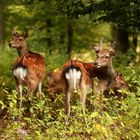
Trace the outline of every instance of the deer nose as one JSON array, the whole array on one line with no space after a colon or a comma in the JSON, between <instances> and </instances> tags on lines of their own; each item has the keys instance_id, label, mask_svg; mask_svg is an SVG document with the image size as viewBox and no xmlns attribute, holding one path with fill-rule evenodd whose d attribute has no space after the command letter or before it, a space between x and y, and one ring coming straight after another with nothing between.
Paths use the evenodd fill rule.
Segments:
<instances>
[{"instance_id":1,"label":"deer nose","mask_svg":"<svg viewBox=\"0 0 140 140\"><path fill-rule=\"evenodd\" d=\"M94 62L94 65L98 65L98 63L96 62Z\"/></svg>"},{"instance_id":2,"label":"deer nose","mask_svg":"<svg viewBox=\"0 0 140 140\"><path fill-rule=\"evenodd\" d=\"M13 44L9 43L9 47L11 47L11 45Z\"/></svg>"}]
</instances>

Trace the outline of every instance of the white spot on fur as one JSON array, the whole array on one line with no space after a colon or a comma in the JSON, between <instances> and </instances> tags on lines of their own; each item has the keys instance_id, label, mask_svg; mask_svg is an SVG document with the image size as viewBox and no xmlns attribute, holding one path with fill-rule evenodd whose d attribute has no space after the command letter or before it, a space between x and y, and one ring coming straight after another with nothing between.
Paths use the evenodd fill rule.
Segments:
<instances>
[{"instance_id":1,"label":"white spot on fur","mask_svg":"<svg viewBox=\"0 0 140 140\"><path fill-rule=\"evenodd\" d=\"M17 67L19 68L14 69L13 73L15 77L16 76L19 80L20 79L24 81L25 81L25 78L27 74L27 70L26 69L22 67Z\"/></svg>"}]
</instances>

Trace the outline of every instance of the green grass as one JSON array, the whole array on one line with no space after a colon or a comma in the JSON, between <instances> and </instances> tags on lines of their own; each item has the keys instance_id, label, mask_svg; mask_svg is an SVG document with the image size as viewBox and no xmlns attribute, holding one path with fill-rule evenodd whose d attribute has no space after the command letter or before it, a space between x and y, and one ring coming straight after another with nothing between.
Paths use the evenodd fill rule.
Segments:
<instances>
[{"instance_id":1,"label":"green grass","mask_svg":"<svg viewBox=\"0 0 140 140\"><path fill-rule=\"evenodd\" d=\"M3 48L0 48L1 53L2 52L0 56L0 61L1 59L0 64L0 68L1 66L0 71L0 85L4 85L8 87L9 89L13 88L14 84L14 79L12 73L12 66L14 63L16 59L17 55L15 51L7 47Z\"/></svg>"}]
</instances>

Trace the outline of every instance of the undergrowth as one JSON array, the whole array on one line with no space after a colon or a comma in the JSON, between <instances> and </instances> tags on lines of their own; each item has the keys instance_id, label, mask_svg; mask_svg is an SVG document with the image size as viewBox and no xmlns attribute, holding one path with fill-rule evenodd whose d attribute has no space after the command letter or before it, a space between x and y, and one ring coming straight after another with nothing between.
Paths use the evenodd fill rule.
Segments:
<instances>
[{"instance_id":1,"label":"undergrowth","mask_svg":"<svg viewBox=\"0 0 140 140\"><path fill-rule=\"evenodd\" d=\"M44 87L42 95L34 94L32 101L28 101L23 98L24 102L23 108L19 109L19 96L15 88L10 67L11 61L14 62L15 58L11 60L7 59L10 54L7 50L7 56L3 56L3 61L0 62L1 66L4 65L2 70L0 72L1 75L0 80L0 97L1 95L0 104L0 139L16 140L22 139L33 140L31 139L40 140L53 140L57 139L66 140L105 140L139 140L140 138L140 87L140 78L136 71L136 67L132 66L129 66L125 68L119 69L119 72L123 72L123 74L129 86L129 91L120 91L125 94L126 94L125 98L119 99L115 96L108 98L103 98L103 109L101 106L99 98L99 94L88 94L88 96L85 111L83 114L83 108L79 102L78 98L73 98L72 103L72 107L71 114L68 120L67 125L65 121L66 116L64 112L63 93L56 94L53 100ZM46 62L49 61L48 66L50 70L54 69L63 64L65 60L58 61L59 57L64 58L64 56L54 56L52 60L47 54ZM9 57L12 58L12 56Z\"/></svg>"},{"instance_id":2,"label":"undergrowth","mask_svg":"<svg viewBox=\"0 0 140 140\"><path fill-rule=\"evenodd\" d=\"M30 102L24 99L24 104L23 108L19 109L18 103L19 99L18 93L14 90L10 93L5 90L6 89L1 89L1 92L7 97L1 99L0 103L1 109L1 114L0 119L1 117L0 138L3 139L23 139L21 138L28 139L65 139L74 140L88 139L103 140L101 139L117 140L121 139L126 140L138 140L140 137L139 127L140 113L139 102L140 102L138 93L140 92L140 88L137 87L137 93L129 92L124 93L128 95L123 99L119 99L114 97L110 97L109 99L104 98L104 108L100 108L98 94L92 95L88 95L87 103L85 113L82 113L82 107L77 98L75 103L72 103L72 108L71 115L68 120L68 124L66 126L65 119L63 99L63 94L56 94L54 100L50 99L48 94L36 95L33 98Z\"/></svg>"}]
</instances>

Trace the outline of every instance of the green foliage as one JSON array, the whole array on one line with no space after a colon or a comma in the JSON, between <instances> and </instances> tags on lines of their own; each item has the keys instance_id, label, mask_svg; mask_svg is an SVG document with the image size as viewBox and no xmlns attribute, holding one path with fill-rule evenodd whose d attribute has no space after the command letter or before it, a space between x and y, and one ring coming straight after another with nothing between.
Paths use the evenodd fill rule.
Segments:
<instances>
[{"instance_id":1,"label":"green foliage","mask_svg":"<svg viewBox=\"0 0 140 140\"><path fill-rule=\"evenodd\" d=\"M12 62L14 62L16 55L14 51L10 50L8 48L2 51L4 54L0 56L3 58L4 62L1 61L1 68L4 64L5 78L0 80L0 92L1 96L0 105L0 115L1 119L0 124L1 125L0 132L0 139L59 139L74 139L78 140L83 139L106 139L113 140L124 139L128 140L140 138L139 127L139 116L140 112L139 108L140 78L138 75L137 67L132 66L126 67L119 65L119 71L122 72L129 85L130 91L120 91L127 96L121 99L116 98L118 97L103 98L104 104L103 102L104 109L101 108L100 99L100 94L88 95L86 107L83 113L83 106L79 102L77 97L72 99L72 108L71 115L68 120L67 126L65 120L66 116L64 110L63 93L57 94L56 93L54 101L46 91L46 85L44 85L42 96L38 93L33 95L32 101L29 101L23 98L24 104L23 108L19 109L19 94L14 90L16 85L11 86L14 79L9 79L10 76L12 78L12 71L9 69L7 72L6 70ZM42 53L46 58L47 69L49 70L55 69L62 66L62 65L66 60L65 54L54 51L52 55ZM0 75L2 75L4 71L1 71ZM9 85L12 88L9 91ZM9 82L6 82L8 78L9 80ZM9 73L9 77L7 76Z\"/></svg>"},{"instance_id":2,"label":"green foliage","mask_svg":"<svg viewBox=\"0 0 140 140\"><path fill-rule=\"evenodd\" d=\"M96 3L90 3L90 6L87 8L92 10L91 15L94 21L105 21L115 23L117 27L124 29L135 30L140 29L139 26L138 14L140 13L140 8L139 10L140 3L139 1L129 0L124 1L120 0L117 1L113 0L104 0L98 1L98 0L94 2Z\"/></svg>"},{"instance_id":3,"label":"green foliage","mask_svg":"<svg viewBox=\"0 0 140 140\"><path fill-rule=\"evenodd\" d=\"M114 63L116 66L117 68L119 65L123 66L134 65L135 63L135 61L133 60L135 60L137 55L135 50L130 48L127 52L128 53L123 54L122 52L118 52L118 53L114 62L116 63Z\"/></svg>"},{"instance_id":4,"label":"green foliage","mask_svg":"<svg viewBox=\"0 0 140 140\"><path fill-rule=\"evenodd\" d=\"M38 47L35 49L43 48L44 50L49 52L49 51L53 52L53 51L57 50L61 52L67 51L68 31L68 23L70 19L72 23L73 36L72 39L72 49L78 51L81 49L89 47L91 43L95 43L101 39L107 41L112 39L111 36L109 27L108 25L101 25L97 25L94 23L92 23L90 18L88 14L84 16L80 16L80 11L81 13L84 9L84 5L88 4L88 2L79 0L75 1L74 2L70 0L66 2L67 1L60 0L62 1L54 1L56 0L50 1L37 1L39 0L34 1L30 0L26 1L18 1L14 0L14 1L9 0L6 4L5 9L6 18L5 25L6 29L5 31L6 37L6 41L8 41L10 36L11 36L11 32L10 30L14 27L18 30L20 31L27 30L29 31L29 37L30 43L32 47ZM103 32L102 33L101 29L104 28L103 30L108 29L107 31ZM99 35L103 35L102 38L98 38ZM106 38L105 33L109 34Z\"/></svg>"},{"instance_id":5,"label":"green foliage","mask_svg":"<svg viewBox=\"0 0 140 140\"><path fill-rule=\"evenodd\" d=\"M34 96L32 102L24 101L24 106L22 109L18 109L18 104L17 102L18 96L17 92L13 91L7 95L7 102L1 102L1 106L3 103L6 109L7 107L7 114L3 120L5 128L0 129L1 134L1 138L16 139L22 138L29 139L78 139L76 140L85 139L108 139L112 140L116 139L139 139L140 135L139 130L139 101L137 95L133 93L127 92L127 97L123 99L119 100L113 97L108 100L104 98L104 105L106 109L101 111L97 96L92 97L88 96L88 101L92 99L92 103L88 104L86 110L84 114L82 112L82 107L80 104L72 105L72 114L69 119L67 126L65 123L65 117L64 111L63 98L61 94L56 97L54 102L49 99L47 93L45 96L39 97Z\"/></svg>"},{"instance_id":6,"label":"green foliage","mask_svg":"<svg viewBox=\"0 0 140 140\"><path fill-rule=\"evenodd\" d=\"M6 47L8 48L3 48L5 49L1 48L0 51L2 52L0 58L1 58L0 65L1 69L0 67L0 86L2 87L6 87L7 83L9 85L8 89L12 88L14 84L14 82L11 82L15 79L12 77L11 78L11 74L13 62L15 62L17 55L14 51L10 50L10 48Z\"/></svg>"},{"instance_id":7,"label":"green foliage","mask_svg":"<svg viewBox=\"0 0 140 140\"><path fill-rule=\"evenodd\" d=\"M129 29L134 33L139 27L138 12L139 14L139 2L135 1L120 1L122 0L117 1L111 0L112 1L104 0L89 1L85 0L76 0L74 1L70 0L66 1L62 0L57 1L55 0L46 0L48 1L40 0L34 0L36 1L30 0L20 0L22 1L14 0L15 1L8 0L5 4L5 13L6 17L5 24L5 33L6 37L5 39L9 38L10 34L10 30L14 27L20 30L29 30L29 34L32 46L40 46L36 48L44 48L44 51L52 52L56 50L61 52L63 51L68 52L68 44L69 40L72 51L79 51L84 48L84 49L88 48L91 44L96 42L99 40L107 41L107 42L112 40L112 37L110 33L110 28L107 32L103 32L109 28L104 24L99 24L103 22L112 23L113 27L121 28L125 30ZM72 29L71 42L68 35L68 31L69 21L72 25ZM102 25L105 27L102 29ZM103 37L97 37L101 35Z\"/></svg>"}]
</instances>

